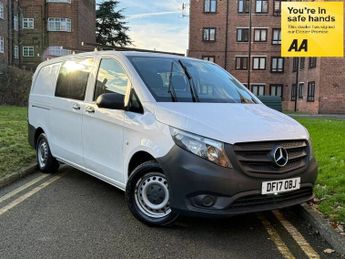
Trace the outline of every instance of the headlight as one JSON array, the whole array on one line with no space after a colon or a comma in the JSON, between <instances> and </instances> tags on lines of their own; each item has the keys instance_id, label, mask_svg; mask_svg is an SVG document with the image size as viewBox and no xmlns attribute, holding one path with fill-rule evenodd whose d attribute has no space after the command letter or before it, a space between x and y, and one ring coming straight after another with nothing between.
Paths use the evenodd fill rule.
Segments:
<instances>
[{"instance_id":1,"label":"headlight","mask_svg":"<svg viewBox=\"0 0 345 259\"><path fill-rule=\"evenodd\" d=\"M170 127L170 131L173 139L176 144L180 147L198 156L223 167L232 168L230 161L225 152L224 147L224 143L220 142L206 138L190 133Z\"/></svg>"}]
</instances>

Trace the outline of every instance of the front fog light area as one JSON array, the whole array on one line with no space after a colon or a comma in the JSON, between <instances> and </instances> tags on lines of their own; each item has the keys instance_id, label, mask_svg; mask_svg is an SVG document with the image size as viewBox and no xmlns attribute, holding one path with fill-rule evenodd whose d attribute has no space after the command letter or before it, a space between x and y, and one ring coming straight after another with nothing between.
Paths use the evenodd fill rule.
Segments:
<instances>
[{"instance_id":1,"label":"front fog light area","mask_svg":"<svg viewBox=\"0 0 345 259\"><path fill-rule=\"evenodd\" d=\"M232 168L229 158L228 158L224 149L224 143L196 135L191 133L176 129L171 127L170 129L172 137L176 145L200 157L223 167Z\"/></svg>"}]
</instances>

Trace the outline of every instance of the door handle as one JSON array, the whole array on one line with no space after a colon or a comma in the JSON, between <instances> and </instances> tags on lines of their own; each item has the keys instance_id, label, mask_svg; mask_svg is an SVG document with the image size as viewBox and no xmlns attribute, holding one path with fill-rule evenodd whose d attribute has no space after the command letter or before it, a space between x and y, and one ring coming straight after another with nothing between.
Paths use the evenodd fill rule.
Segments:
<instances>
[{"instance_id":1,"label":"door handle","mask_svg":"<svg viewBox=\"0 0 345 259\"><path fill-rule=\"evenodd\" d=\"M86 107L86 112L89 113L94 113L95 111L94 107L90 106Z\"/></svg>"},{"instance_id":2,"label":"door handle","mask_svg":"<svg viewBox=\"0 0 345 259\"><path fill-rule=\"evenodd\" d=\"M74 104L72 108L74 109L72 110L80 110L80 105L78 104Z\"/></svg>"}]
</instances>

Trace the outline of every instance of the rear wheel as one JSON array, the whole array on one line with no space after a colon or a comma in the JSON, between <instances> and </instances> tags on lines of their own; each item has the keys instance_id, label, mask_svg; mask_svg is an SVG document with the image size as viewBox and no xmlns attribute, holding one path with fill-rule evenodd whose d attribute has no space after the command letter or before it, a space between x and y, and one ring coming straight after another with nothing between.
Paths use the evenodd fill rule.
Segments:
<instances>
[{"instance_id":1,"label":"rear wheel","mask_svg":"<svg viewBox=\"0 0 345 259\"><path fill-rule=\"evenodd\" d=\"M57 160L52 156L48 142L46 135L44 133L40 134L37 140L36 147L36 154L37 166L39 170L45 173L52 173L56 172L59 166L59 164Z\"/></svg>"},{"instance_id":2,"label":"rear wheel","mask_svg":"<svg viewBox=\"0 0 345 259\"><path fill-rule=\"evenodd\" d=\"M148 225L155 226L164 226L172 224L177 219L178 215L170 208L169 201L170 198L169 193L169 187L168 182L162 170L156 161L149 161L149 162L145 162L134 169L128 181L126 191L126 198L128 206L131 211L136 218Z\"/></svg>"}]
</instances>

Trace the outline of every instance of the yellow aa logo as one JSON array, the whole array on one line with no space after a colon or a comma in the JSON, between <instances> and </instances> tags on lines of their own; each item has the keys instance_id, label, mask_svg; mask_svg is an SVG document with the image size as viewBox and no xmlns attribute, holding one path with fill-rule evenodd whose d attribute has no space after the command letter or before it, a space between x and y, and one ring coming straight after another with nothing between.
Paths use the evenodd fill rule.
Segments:
<instances>
[{"instance_id":1,"label":"yellow aa logo","mask_svg":"<svg viewBox=\"0 0 345 259\"><path fill-rule=\"evenodd\" d=\"M282 31L282 40L281 53L283 57L344 57L344 2L282 2L282 21L281 25Z\"/></svg>"}]
</instances>

